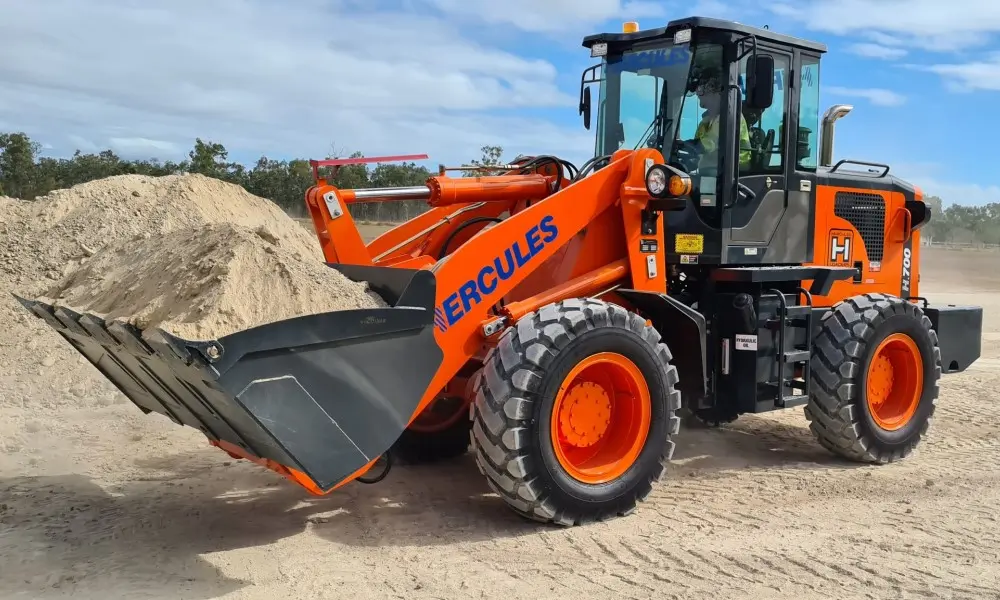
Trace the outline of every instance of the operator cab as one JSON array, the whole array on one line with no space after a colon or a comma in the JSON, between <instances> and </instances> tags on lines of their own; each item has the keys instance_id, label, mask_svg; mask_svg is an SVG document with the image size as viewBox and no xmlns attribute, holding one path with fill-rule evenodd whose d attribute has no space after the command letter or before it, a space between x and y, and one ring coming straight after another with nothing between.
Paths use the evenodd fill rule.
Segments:
<instances>
[{"instance_id":1,"label":"operator cab","mask_svg":"<svg viewBox=\"0 0 1000 600\"><path fill-rule=\"evenodd\" d=\"M592 100L588 84L600 84L596 124L596 156L608 156L620 149L657 148L669 164L691 175L691 200L663 213L668 236L664 243L668 263L689 265L802 264L812 261L814 227L813 202L819 151L819 62L826 46L734 22L705 18L686 18L657 29L638 31L636 24L626 24L625 33L588 36L583 43L602 62L583 72L580 110L587 128L591 127Z\"/></svg>"}]
</instances>

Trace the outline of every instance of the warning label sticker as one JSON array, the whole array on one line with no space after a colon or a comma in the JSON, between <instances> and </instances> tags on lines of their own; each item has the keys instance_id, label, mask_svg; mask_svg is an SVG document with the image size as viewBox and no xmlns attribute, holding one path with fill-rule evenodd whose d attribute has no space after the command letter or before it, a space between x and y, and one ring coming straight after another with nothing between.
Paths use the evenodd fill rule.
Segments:
<instances>
[{"instance_id":1,"label":"warning label sticker","mask_svg":"<svg viewBox=\"0 0 1000 600\"><path fill-rule=\"evenodd\" d=\"M757 335L745 334L737 334L735 337L735 342L734 346L736 350L744 350L757 351Z\"/></svg>"},{"instance_id":2,"label":"warning label sticker","mask_svg":"<svg viewBox=\"0 0 1000 600\"><path fill-rule=\"evenodd\" d=\"M675 253L680 254L702 254L704 251L704 236L700 234L675 234Z\"/></svg>"}]
</instances>

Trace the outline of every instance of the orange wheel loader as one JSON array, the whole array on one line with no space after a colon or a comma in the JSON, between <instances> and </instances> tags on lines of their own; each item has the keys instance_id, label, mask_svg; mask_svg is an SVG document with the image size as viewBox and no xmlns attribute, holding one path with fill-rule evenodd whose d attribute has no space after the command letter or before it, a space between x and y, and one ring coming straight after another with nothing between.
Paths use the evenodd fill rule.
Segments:
<instances>
[{"instance_id":1,"label":"orange wheel loader","mask_svg":"<svg viewBox=\"0 0 1000 600\"><path fill-rule=\"evenodd\" d=\"M275 470L318 495L353 481L372 482L384 476L392 456L409 462L448 458L472 450L484 478L508 506L530 519L569 525L628 514L664 474L684 415L717 425L748 414L801 406L819 443L847 460L884 464L908 456L929 430L941 374L962 371L980 356L982 309L969 306L935 306L919 296L920 229L932 217L917 188L893 176L886 165L844 159L832 165L833 123L851 108L837 105L821 118L819 106L821 44L717 19L685 18L660 28L590 36L583 43L599 61L581 77L580 114L591 129L592 87L598 87L595 157L581 166L547 155L520 158L494 176L451 177L445 168L421 187L339 190L319 177L305 199L328 265L354 280L368 282L389 308L324 313L275 322L214 340L187 340L21 299L25 306L56 329L142 409L200 429L215 446ZM350 214L352 202L426 200L430 209L365 244Z\"/></svg>"}]
</instances>

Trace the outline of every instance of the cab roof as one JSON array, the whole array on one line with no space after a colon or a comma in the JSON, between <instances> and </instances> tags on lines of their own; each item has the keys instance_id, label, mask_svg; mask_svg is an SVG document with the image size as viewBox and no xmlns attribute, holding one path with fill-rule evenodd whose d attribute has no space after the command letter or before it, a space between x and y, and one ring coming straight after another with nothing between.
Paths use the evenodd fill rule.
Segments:
<instances>
[{"instance_id":1,"label":"cab roof","mask_svg":"<svg viewBox=\"0 0 1000 600\"><path fill-rule=\"evenodd\" d=\"M712 29L754 36L759 40L821 53L827 52L827 45L814 42L764 29L726 20L702 17L688 17L671 21L664 27L637 31L633 33L601 33L584 37L583 46L589 48L598 43L607 43L611 45L629 44L672 36L676 31L686 29Z\"/></svg>"}]
</instances>

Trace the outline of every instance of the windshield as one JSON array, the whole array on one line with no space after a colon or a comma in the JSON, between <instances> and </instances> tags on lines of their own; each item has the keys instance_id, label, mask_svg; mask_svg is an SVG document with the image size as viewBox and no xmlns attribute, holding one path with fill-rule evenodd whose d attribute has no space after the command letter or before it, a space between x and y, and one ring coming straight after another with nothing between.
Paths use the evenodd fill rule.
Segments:
<instances>
[{"instance_id":1,"label":"windshield","mask_svg":"<svg viewBox=\"0 0 1000 600\"><path fill-rule=\"evenodd\" d=\"M705 119L716 119L721 104L722 58L722 47L716 44L701 44L692 49L687 45L675 45L667 41L655 47L631 51L607 58L603 66L604 75L600 95L597 130L597 155L607 155L623 148L653 147L659 150L670 162L677 145L674 140L692 140L706 132L699 129ZM705 86L704 81L714 78L716 85ZM689 172L698 165L684 165Z\"/></svg>"}]
</instances>

